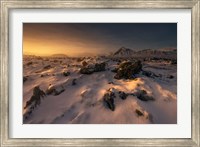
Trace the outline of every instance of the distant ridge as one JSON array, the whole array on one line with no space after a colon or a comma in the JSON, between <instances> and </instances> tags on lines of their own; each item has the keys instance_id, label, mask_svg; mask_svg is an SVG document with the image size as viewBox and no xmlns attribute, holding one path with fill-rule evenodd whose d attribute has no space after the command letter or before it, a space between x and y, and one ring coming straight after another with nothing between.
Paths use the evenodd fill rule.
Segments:
<instances>
[{"instance_id":1,"label":"distant ridge","mask_svg":"<svg viewBox=\"0 0 200 147\"><path fill-rule=\"evenodd\" d=\"M144 58L148 57L146 58L156 57L167 58L171 58L175 59L177 56L177 49L175 48L169 48L153 49L146 49L135 51L131 49L125 47L121 47L121 48L117 50L117 51L112 54L113 57L140 57Z\"/></svg>"},{"instance_id":2,"label":"distant ridge","mask_svg":"<svg viewBox=\"0 0 200 147\"><path fill-rule=\"evenodd\" d=\"M54 55L50 55L53 57L69 57L65 54L52 54Z\"/></svg>"},{"instance_id":3,"label":"distant ridge","mask_svg":"<svg viewBox=\"0 0 200 147\"><path fill-rule=\"evenodd\" d=\"M128 48L122 47L116 51L113 55L116 56L131 56L134 52L134 51Z\"/></svg>"}]
</instances>

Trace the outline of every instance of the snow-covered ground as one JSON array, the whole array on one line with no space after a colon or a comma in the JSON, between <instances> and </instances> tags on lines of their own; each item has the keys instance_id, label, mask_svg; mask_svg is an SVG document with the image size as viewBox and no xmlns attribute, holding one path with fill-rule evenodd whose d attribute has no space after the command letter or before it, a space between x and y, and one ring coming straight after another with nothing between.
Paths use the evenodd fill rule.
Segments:
<instances>
[{"instance_id":1,"label":"snow-covered ground","mask_svg":"<svg viewBox=\"0 0 200 147\"><path fill-rule=\"evenodd\" d=\"M167 61L142 61L142 71L138 74L137 74L135 79L117 79L113 78L116 73L111 71L117 66L118 62L109 58L99 57L90 57L82 59L78 58L58 57L46 57L24 56L23 65L24 82L23 87L23 112L24 118L23 122L26 124L47 124L51 123L58 124L115 124L147 124L151 123L158 124L172 124L177 123L177 66ZM37 86L46 93L49 90L56 89L57 93L47 94L42 98L40 104L30 111L30 107L25 107L28 100L29 101L33 94L33 89ZM79 72L81 67L82 67L83 61L90 64L106 62L106 71L95 72L91 74L82 74ZM117 96L114 99L115 111L110 110L103 99L104 95L109 89ZM155 100L145 101L140 100L134 93L141 90L145 91L150 96ZM121 99L119 95L119 91L122 91L127 94L127 99Z\"/></svg>"}]
</instances>

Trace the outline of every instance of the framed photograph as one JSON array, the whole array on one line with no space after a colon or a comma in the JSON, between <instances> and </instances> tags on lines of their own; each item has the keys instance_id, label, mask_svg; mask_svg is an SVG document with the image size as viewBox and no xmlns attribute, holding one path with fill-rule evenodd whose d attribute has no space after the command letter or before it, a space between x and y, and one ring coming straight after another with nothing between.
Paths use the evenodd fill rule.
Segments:
<instances>
[{"instance_id":1,"label":"framed photograph","mask_svg":"<svg viewBox=\"0 0 200 147\"><path fill-rule=\"evenodd\" d=\"M200 100L199 102L200 76L199 66L200 60L200 34L199 30L200 26L200 1L172 1L168 0L158 1L58 1L7 1L1 0L1 48L0 52L1 58L0 63L1 93L1 146L200 146L199 126L200 120L199 113Z\"/></svg>"}]
</instances>

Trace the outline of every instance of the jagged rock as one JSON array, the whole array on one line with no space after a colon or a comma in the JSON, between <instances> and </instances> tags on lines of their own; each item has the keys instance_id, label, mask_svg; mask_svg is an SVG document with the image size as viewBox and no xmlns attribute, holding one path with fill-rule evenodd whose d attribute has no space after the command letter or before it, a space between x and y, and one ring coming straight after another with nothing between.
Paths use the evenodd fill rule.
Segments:
<instances>
[{"instance_id":1,"label":"jagged rock","mask_svg":"<svg viewBox=\"0 0 200 147\"><path fill-rule=\"evenodd\" d=\"M85 61L83 61L82 63L82 67L83 65L84 67L88 65L89 64Z\"/></svg>"},{"instance_id":2,"label":"jagged rock","mask_svg":"<svg viewBox=\"0 0 200 147\"><path fill-rule=\"evenodd\" d=\"M51 65L48 65L43 68L45 69L50 69L51 67Z\"/></svg>"},{"instance_id":3,"label":"jagged rock","mask_svg":"<svg viewBox=\"0 0 200 147\"><path fill-rule=\"evenodd\" d=\"M29 79L27 77L23 77L23 82L25 82Z\"/></svg>"},{"instance_id":4,"label":"jagged rock","mask_svg":"<svg viewBox=\"0 0 200 147\"><path fill-rule=\"evenodd\" d=\"M172 79L175 77L173 75L169 75L168 77L167 75L167 78Z\"/></svg>"},{"instance_id":5,"label":"jagged rock","mask_svg":"<svg viewBox=\"0 0 200 147\"><path fill-rule=\"evenodd\" d=\"M139 61L125 61L121 63L120 64L117 70L117 72L115 76L113 77L116 79L134 79L135 76L134 75L140 72L142 68L142 66L141 61L137 60Z\"/></svg>"},{"instance_id":6,"label":"jagged rock","mask_svg":"<svg viewBox=\"0 0 200 147\"><path fill-rule=\"evenodd\" d=\"M70 72L65 72L64 70L63 75L65 76L69 76L70 74Z\"/></svg>"},{"instance_id":7,"label":"jagged rock","mask_svg":"<svg viewBox=\"0 0 200 147\"><path fill-rule=\"evenodd\" d=\"M124 93L126 92L121 91L117 92L119 93L119 97L124 100L127 98L128 94Z\"/></svg>"},{"instance_id":8,"label":"jagged rock","mask_svg":"<svg viewBox=\"0 0 200 147\"><path fill-rule=\"evenodd\" d=\"M151 96L149 96L145 90L140 90L135 93L134 94L137 98L143 101L151 101L149 100L153 101L156 100Z\"/></svg>"},{"instance_id":9,"label":"jagged rock","mask_svg":"<svg viewBox=\"0 0 200 147\"><path fill-rule=\"evenodd\" d=\"M148 77L151 77L152 76L152 72L148 71L142 71L142 74Z\"/></svg>"},{"instance_id":10,"label":"jagged rock","mask_svg":"<svg viewBox=\"0 0 200 147\"><path fill-rule=\"evenodd\" d=\"M104 95L103 98L104 102L106 103L110 110L111 109L113 112L115 110L114 99L116 97L114 92L111 92L113 91L109 89Z\"/></svg>"},{"instance_id":11,"label":"jagged rock","mask_svg":"<svg viewBox=\"0 0 200 147\"><path fill-rule=\"evenodd\" d=\"M110 82L107 83L109 84L114 84L112 81Z\"/></svg>"},{"instance_id":12,"label":"jagged rock","mask_svg":"<svg viewBox=\"0 0 200 147\"><path fill-rule=\"evenodd\" d=\"M92 74L94 72L106 71L105 70L106 63L104 62L102 63L97 63L93 65L89 65L85 67L83 67L80 69L80 73L83 74Z\"/></svg>"},{"instance_id":13,"label":"jagged rock","mask_svg":"<svg viewBox=\"0 0 200 147\"><path fill-rule=\"evenodd\" d=\"M177 64L177 60L172 60L171 63L171 65L176 65Z\"/></svg>"},{"instance_id":14,"label":"jagged rock","mask_svg":"<svg viewBox=\"0 0 200 147\"><path fill-rule=\"evenodd\" d=\"M52 94L56 96L60 94L66 90L62 87L64 86L57 86L57 87L50 84L47 90L46 91L47 96L48 95Z\"/></svg>"},{"instance_id":15,"label":"jagged rock","mask_svg":"<svg viewBox=\"0 0 200 147\"><path fill-rule=\"evenodd\" d=\"M33 62L31 61L26 64L28 66L33 64Z\"/></svg>"},{"instance_id":16,"label":"jagged rock","mask_svg":"<svg viewBox=\"0 0 200 147\"><path fill-rule=\"evenodd\" d=\"M43 77L50 76L48 73L46 74L41 74L40 77Z\"/></svg>"},{"instance_id":17,"label":"jagged rock","mask_svg":"<svg viewBox=\"0 0 200 147\"><path fill-rule=\"evenodd\" d=\"M141 110L136 109L135 111L138 116L144 116L143 112L139 111Z\"/></svg>"},{"instance_id":18,"label":"jagged rock","mask_svg":"<svg viewBox=\"0 0 200 147\"><path fill-rule=\"evenodd\" d=\"M25 110L28 106L33 105L35 107L40 104L41 98L43 98L45 95L44 91L43 91L38 87L40 86L36 86L35 88L34 86L33 93L33 94L30 100L26 102Z\"/></svg>"},{"instance_id":19,"label":"jagged rock","mask_svg":"<svg viewBox=\"0 0 200 147\"><path fill-rule=\"evenodd\" d=\"M83 74L92 74L94 72L94 68L90 67L83 67L80 69L80 73Z\"/></svg>"},{"instance_id":20,"label":"jagged rock","mask_svg":"<svg viewBox=\"0 0 200 147\"><path fill-rule=\"evenodd\" d=\"M115 68L110 71L116 73L117 73L117 68Z\"/></svg>"},{"instance_id":21,"label":"jagged rock","mask_svg":"<svg viewBox=\"0 0 200 147\"><path fill-rule=\"evenodd\" d=\"M97 63L96 62L94 71L96 72L105 71L106 63L104 62L102 63Z\"/></svg>"},{"instance_id":22,"label":"jagged rock","mask_svg":"<svg viewBox=\"0 0 200 147\"><path fill-rule=\"evenodd\" d=\"M59 95L66 90L63 88L61 89L56 89L56 91L54 93L55 96Z\"/></svg>"},{"instance_id":23,"label":"jagged rock","mask_svg":"<svg viewBox=\"0 0 200 147\"><path fill-rule=\"evenodd\" d=\"M72 85L76 85L77 84L76 81L78 79L73 79L72 81Z\"/></svg>"},{"instance_id":24,"label":"jagged rock","mask_svg":"<svg viewBox=\"0 0 200 147\"><path fill-rule=\"evenodd\" d=\"M55 86L54 86L50 84L49 85L49 86L47 90L46 89L46 94L49 95L55 92Z\"/></svg>"},{"instance_id":25,"label":"jagged rock","mask_svg":"<svg viewBox=\"0 0 200 147\"><path fill-rule=\"evenodd\" d=\"M145 76L153 78L156 77L161 77L163 75L157 75L154 73L150 71L146 71L142 70L142 74Z\"/></svg>"},{"instance_id":26,"label":"jagged rock","mask_svg":"<svg viewBox=\"0 0 200 147\"><path fill-rule=\"evenodd\" d=\"M77 60L75 61L80 62L84 60L84 58L83 58L77 58Z\"/></svg>"}]
</instances>

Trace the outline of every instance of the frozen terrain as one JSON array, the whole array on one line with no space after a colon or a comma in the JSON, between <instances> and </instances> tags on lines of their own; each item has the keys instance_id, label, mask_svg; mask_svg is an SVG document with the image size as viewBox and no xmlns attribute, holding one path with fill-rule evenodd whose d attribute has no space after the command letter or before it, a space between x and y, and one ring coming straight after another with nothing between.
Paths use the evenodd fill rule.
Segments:
<instances>
[{"instance_id":1,"label":"frozen terrain","mask_svg":"<svg viewBox=\"0 0 200 147\"><path fill-rule=\"evenodd\" d=\"M142 68L138 73L133 75L133 78L113 78L117 75L115 70L122 62L135 60L136 57L125 58L122 56L115 56L117 53L112 56L76 57L54 56L49 57L27 56L24 55L23 62L23 122L26 124L47 124L51 123L56 124L153 124L172 124L177 123L177 69L176 60L151 57L153 58L138 58L136 59L141 61ZM97 64L101 67L101 63L106 66L104 70L93 70L95 64ZM88 67L87 71L79 71L84 67ZM37 94L34 95L34 89ZM35 87L38 87L36 91ZM39 88L39 94L37 91ZM126 53L121 53L126 55Z\"/></svg>"}]
</instances>

